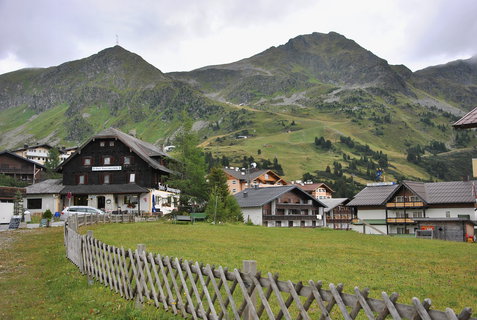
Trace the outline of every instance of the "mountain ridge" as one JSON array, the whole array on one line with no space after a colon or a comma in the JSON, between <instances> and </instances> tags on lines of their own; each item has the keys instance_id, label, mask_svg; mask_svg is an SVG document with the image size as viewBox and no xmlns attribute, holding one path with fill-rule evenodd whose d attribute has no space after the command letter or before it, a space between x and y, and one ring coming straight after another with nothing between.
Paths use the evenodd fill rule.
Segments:
<instances>
[{"instance_id":1,"label":"mountain ridge","mask_svg":"<svg viewBox=\"0 0 477 320\"><path fill-rule=\"evenodd\" d=\"M370 178L378 160L389 165L389 172L395 178L403 175L420 179L435 179L439 174L429 169L435 165L409 161L405 156L415 147L423 157L449 149L469 148L477 144L473 136L456 136L449 125L458 114L469 108L477 95L473 90L473 60L463 70L460 63L451 63L446 69L436 66L415 73L403 65L393 65L338 33L332 32L327 34L319 33L298 36L279 46L272 47L248 58L227 64L202 67L189 72L163 73L138 55L118 46L107 48L89 57L42 69L24 69L0 76L0 146L10 147L34 141L53 141L64 144L75 144L106 127L114 126L126 132L136 132L139 138L155 144L172 145L176 133L182 126L184 114L191 118L203 141L204 150L219 157L232 156L235 162L242 163L241 155L249 157L254 155L264 159L279 157L289 177L300 178L303 173L325 168L335 162L353 167L344 173L362 181ZM334 146L325 150L312 142L320 136L330 140ZM360 148L346 146L342 137L352 138ZM453 77L452 70L467 76L468 81ZM465 92L463 104L455 97ZM454 96L445 86L453 87ZM376 160L365 161L371 154ZM248 136L239 141L235 136ZM435 89L436 74L440 75Z\"/></svg>"}]
</instances>

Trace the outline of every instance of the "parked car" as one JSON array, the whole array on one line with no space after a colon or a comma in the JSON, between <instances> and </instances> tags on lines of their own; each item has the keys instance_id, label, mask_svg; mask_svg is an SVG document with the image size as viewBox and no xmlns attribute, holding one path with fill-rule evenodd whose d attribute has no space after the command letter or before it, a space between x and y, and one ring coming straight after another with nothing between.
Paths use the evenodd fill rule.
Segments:
<instances>
[{"instance_id":1,"label":"parked car","mask_svg":"<svg viewBox=\"0 0 477 320\"><path fill-rule=\"evenodd\" d=\"M65 221L68 216L76 214L80 215L89 214L106 214L103 211L93 207L85 206L69 206L71 207L66 207L61 213L61 215L60 219Z\"/></svg>"}]
</instances>

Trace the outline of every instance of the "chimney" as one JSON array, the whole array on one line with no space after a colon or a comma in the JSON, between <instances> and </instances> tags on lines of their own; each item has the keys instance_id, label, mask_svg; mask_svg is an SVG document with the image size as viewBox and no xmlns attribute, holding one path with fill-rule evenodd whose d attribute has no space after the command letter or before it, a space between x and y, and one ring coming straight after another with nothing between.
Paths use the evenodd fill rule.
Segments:
<instances>
[{"instance_id":1,"label":"chimney","mask_svg":"<svg viewBox=\"0 0 477 320\"><path fill-rule=\"evenodd\" d=\"M248 197L248 193L249 192L245 191L243 193L243 198L247 198Z\"/></svg>"}]
</instances>

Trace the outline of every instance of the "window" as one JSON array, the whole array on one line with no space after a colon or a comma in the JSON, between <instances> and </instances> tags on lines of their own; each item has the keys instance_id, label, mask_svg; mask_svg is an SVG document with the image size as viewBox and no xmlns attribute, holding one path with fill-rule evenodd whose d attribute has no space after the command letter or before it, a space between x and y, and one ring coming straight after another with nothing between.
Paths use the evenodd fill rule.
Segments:
<instances>
[{"instance_id":1,"label":"window","mask_svg":"<svg viewBox=\"0 0 477 320\"><path fill-rule=\"evenodd\" d=\"M123 157L123 164L126 165L131 165L132 163L132 157L130 156L127 156Z\"/></svg>"},{"instance_id":2,"label":"window","mask_svg":"<svg viewBox=\"0 0 477 320\"><path fill-rule=\"evenodd\" d=\"M115 145L115 142L113 141L109 141L109 146L111 147Z\"/></svg>"},{"instance_id":3,"label":"window","mask_svg":"<svg viewBox=\"0 0 477 320\"><path fill-rule=\"evenodd\" d=\"M419 200L420 199L416 196L410 196L409 199L410 202L418 202Z\"/></svg>"},{"instance_id":4,"label":"window","mask_svg":"<svg viewBox=\"0 0 477 320\"><path fill-rule=\"evenodd\" d=\"M108 156L104 156L103 159L103 165L110 165L112 161L112 157Z\"/></svg>"},{"instance_id":5,"label":"window","mask_svg":"<svg viewBox=\"0 0 477 320\"><path fill-rule=\"evenodd\" d=\"M41 209L42 207L42 200L41 198L37 198L35 199L27 199L27 209Z\"/></svg>"},{"instance_id":6,"label":"window","mask_svg":"<svg viewBox=\"0 0 477 320\"><path fill-rule=\"evenodd\" d=\"M104 174L102 177L102 183L105 184L110 184L111 182L111 174Z\"/></svg>"},{"instance_id":7,"label":"window","mask_svg":"<svg viewBox=\"0 0 477 320\"><path fill-rule=\"evenodd\" d=\"M91 166L92 164L92 158L90 157L83 157L82 162L83 166Z\"/></svg>"},{"instance_id":8,"label":"window","mask_svg":"<svg viewBox=\"0 0 477 320\"><path fill-rule=\"evenodd\" d=\"M396 202L404 202L404 197L402 196L396 196L395 201Z\"/></svg>"},{"instance_id":9,"label":"window","mask_svg":"<svg viewBox=\"0 0 477 320\"><path fill-rule=\"evenodd\" d=\"M87 175L85 174L80 174L82 175L78 175L77 178L77 184L87 184Z\"/></svg>"},{"instance_id":10,"label":"window","mask_svg":"<svg viewBox=\"0 0 477 320\"><path fill-rule=\"evenodd\" d=\"M134 183L135 181L135 173L131 173L129 176L129 183Z\"/></svg>"},{"instance_id":11,"label":"window","mask_svg":"<svg viewBox=\"0 0 477 320\"><path fill-rule=\"evenodd\" d=\"M450 211L446 211L446 218L450 218Z\"/></svg>"},{"instance_id":12,"label":"window","mask_svg":"<svg viewBox=\"0 0 477 320\"><path fill-rule=\"evenodd\" d=\"M423 212L421 211L416 211L418 212L413 212L413 218L422 218L423 216Z\"/></svg>"},{"instance_id":13,"label":"window","mask_svg":"<svg viewBox=\"0 0 477 320\"><path fill-rule=\"evenodd\" d=\"M105 147L106 143L105 141L100 141L100 147Z\"/></svg>"},{"instance_id":14,"label":"window","mask_svg":"<svg viewBox=\"0 0 477 320\"><path fill-rule=\"evenodd\" d=\"M238 182L236 180L232 180L232 184L236 184Z\"/></svg>"},{"instance_id":15,"label":"window","mask_svg":"<svg viewBox=\"0 0 477 320\"><path fill-rule=\"evenodd\" d=\"M236 189L232 189L232 192L235 193L236 191Z\"/></svg>"}]
</instances>

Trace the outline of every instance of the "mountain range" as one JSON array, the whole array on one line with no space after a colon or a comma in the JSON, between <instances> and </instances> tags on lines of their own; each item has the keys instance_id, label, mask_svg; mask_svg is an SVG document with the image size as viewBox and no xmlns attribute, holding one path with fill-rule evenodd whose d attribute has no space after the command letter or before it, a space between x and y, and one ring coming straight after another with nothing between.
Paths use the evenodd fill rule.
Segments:
<instances>
[{"instance_id":1,"label":"mountain range","mask_svg":"<svg viewBox=\"0 0 477 320\"><path fill-rule=\"evenodd\" d=\"M477 56L467 60L459 60L413 72L403 65L392 65L339 33L302 35L250 57L230 64L208 66L188 72L163 73L137 55L119 46L109 48L89 57L48 68L24 69L0 75L0 148L13 148L19 145L46 142L56 145L74 145L106 127L113 126L147 141L160 145L173 144L175 132L180 129L185 116L194 119L194 128L202 139L201 146L214 157L225 157L231 165L243 165L244 161L276 158L282 164L286 178L299 179L304 173L321 174L329 166L332 177L345 176L362 183L371 180L377 166L384 166L388 180L410 178L428 180L453 178L468 174L470 162L457 170L452 164L464 154L471 156L477 142L472 132L455 132L450 126L457 118L477 105ZM323 140L331 143L324 146L318 142ZM439 171L443 164L447 167Z\"/></svg>"}]
</instances>

